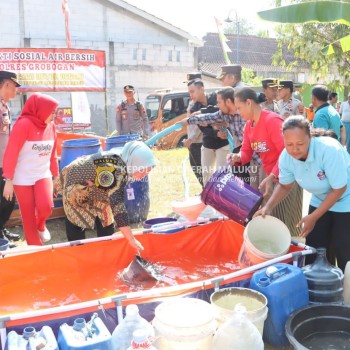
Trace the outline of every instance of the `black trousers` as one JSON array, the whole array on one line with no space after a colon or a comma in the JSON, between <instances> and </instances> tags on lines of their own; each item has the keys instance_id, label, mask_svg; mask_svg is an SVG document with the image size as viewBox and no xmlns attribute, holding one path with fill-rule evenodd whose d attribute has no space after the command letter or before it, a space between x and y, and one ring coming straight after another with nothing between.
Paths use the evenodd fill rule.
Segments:
<instances>
[{"instance_id":1,"label":"black trousers","mask_svg":"<svg viewBox=\"0 0 350 350\"><path fill-rule=\"evenodd\" d=\"M203 180L201 162L201 151L202 143L192 143L189 148L190 163L192 168L193 172L197 178L203 189Z\"/></svg>"},{"instance_id":2,"label":"black trousers","mask_svg":"<svg viewBox=\"0 0 350 350\"><path fill-rule=\"evenodd\" d=\"M0 167L0 230L2 230L11 215L12 212L14 208L15 202L15 197L13 194L13 197L11 201L9 201L3 197L5 182L2 177L3 171L2 167L1 169Z\"/></svg>"},{"instance_id":3,"label":"black trousers","mask_svg":"<svg viewBox=\"0 0 350 350\"><path fill-rule=\"evenodd\" d=\"M67 239L70 241L81 240L86 238L85 233L85 229L78 226L72 223L66 218L65 221ZM114 224L108 225L110 226L103 227L101 222L99 218L97 217L96 216L95 222L95 226L97 233L97 237L101 237L108 236L112 235L115 231Z\"/></svg>"},{"instance_id":4,"label":"black trousers","mask_svg":"<svg viewBox=\"0 0 350 350\"><path fill-rule=\"evenodd\" d=\"M332 251L334 246L335 257L336 257L338 267L344 272L347 261L350 261L350 236L349 232L350 212L337 212L327 211L316 223L314 228L306 238L306 244L312 247L317 248L323 247L327 249L327 259L332 260ZM313 263L316 256L317 255L314 254L305 256L305 265ZM316 208L310 205L309 208L309 214L316 210ZM330 262L334 264L331 260Z\"/></svg>"},{"instance_id":5,"label":"black trousers","mask_svg":"<svg viewBox=\"0 0 350 350\"><path fill-rule=\"evenodd\" d=\"M245 164L240 166L232 166L232 173L239 178L241 178L245 183L250 184L250 178L249 167L250 163ZM239 153L241 146L239 146L235 148L232 153Z\"/></svg>"}]
</instances>

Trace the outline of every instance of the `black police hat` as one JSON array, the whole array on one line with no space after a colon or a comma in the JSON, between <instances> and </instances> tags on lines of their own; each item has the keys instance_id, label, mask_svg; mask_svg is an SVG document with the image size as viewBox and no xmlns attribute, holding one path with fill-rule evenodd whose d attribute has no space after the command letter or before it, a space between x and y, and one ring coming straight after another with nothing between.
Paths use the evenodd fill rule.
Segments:
<instances>
[{"instance_id":1,"label":"black police hat","mask_svg":"<svg viewBox=\"0 0 350 350\"><path fill-rule=\"evenodd\" d=\"M130 85L125 85L124 87L124 91L134 91L134 89L135 91L134 86Z\"/></svg>"},{"instance_id":2,"label":"black police hat","mask_svg":"<svg viewBox=\"0 0 350 350\"><path fill-rule=\"evenodd\" d=\"M242 65L235 64L231 64L229 65L225 65L221 67L221 71L219 75L215 78L220 80L227 74L241 74L242 67L240 66Z\"/></svg>"},{"instance_id":3,"label":"black police hat","mask_svg":"<svg viewBox=\"0 0 350 350\"><path fill-rule=\"evenodd\" d=\"M262 85L263 88L272 87L279 87L279 80L275 78L266 78L261 81Z\"/></svg>"},{"instance_id":4,"label":"black police hat","mask_svg":"<svg viewBox=\"0 0 350 350\"><path fill-rule=\"evenodd\" d=\"M20 87L22 85L18 82L17 77L17 75L15 73L7 71L0 71L0 81L7 80L12 80L16 85L16 87Z\"/></svg>"},{"instance_id":5,"label":"black police hat","mask_svg":"<svg viewBox=\"0 0 350 350\"><path fill-rule=\"evenodd\" d=\"M189 83L189 82L194 80L197 79L201 79L202 75L200 72L191 72L193 73L188 73L186 76L186 80L182 83Z\"/></svg>"},{"instance_id":6,"label":"black police hat","mask_svg":"<svg viewBox=\"0 0 350 350\"><path fill-rule=\"evenodd\" d=\"M293 81L289 80L281 80L280 79L278 88L280 89L285 88L289 88L293 93L293 85L294 87Z\"/></svg>"}]
</instances>

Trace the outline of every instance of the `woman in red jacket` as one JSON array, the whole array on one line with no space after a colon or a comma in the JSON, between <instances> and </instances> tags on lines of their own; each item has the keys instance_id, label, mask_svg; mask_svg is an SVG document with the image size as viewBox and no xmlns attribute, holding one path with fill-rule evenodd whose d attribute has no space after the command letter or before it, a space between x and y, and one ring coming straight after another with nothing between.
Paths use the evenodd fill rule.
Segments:
<instances>
[{"instance_id":1,"label":"woman in red jacket","mask_svg":"<svg viewBox=\"0 0 350 350\"><path fill-rule=\"evenodd\" d=\"M56 132L54 124L52 123L58 103L55 99L47 95L36 93L28 98L19 117L13 127L5 153L3 164L3 176L6 182L4 190L4 197L11 201L14 191L20 207L25 237L28 245L41 245L51 239L50 234L46 227L46 219L51 215L53 204L53 182L52 177L58 177L58 163L56 151Z\"/></svg>"},{"instance_id":2,"label":"woman in red jacket","mask_svg":"<svg viewBox=\"0 0 350 350\"><path fill-rule=\"evenodd\" d=\"M284 140L282 132L282 128L283 118L271 111L262 109L260 105L263 101L264 96L247 87L243 87L235 91L235 96L234 101L238 113L247 121L244 130L242 146L239 153L229 155L232 164L237 163L245 164L250 161L255 151L260 157L267 177L260 184L259 188L263 193L266 201L271 195L274 187L278 182L279 169L278 164L279 157L284 147ZM296 184L288 196L273 210L272 215L278 218L286 224L293 236L299 236L300 229L296 227L302 214L302 189Z\"/></svg>"}]
</instances>

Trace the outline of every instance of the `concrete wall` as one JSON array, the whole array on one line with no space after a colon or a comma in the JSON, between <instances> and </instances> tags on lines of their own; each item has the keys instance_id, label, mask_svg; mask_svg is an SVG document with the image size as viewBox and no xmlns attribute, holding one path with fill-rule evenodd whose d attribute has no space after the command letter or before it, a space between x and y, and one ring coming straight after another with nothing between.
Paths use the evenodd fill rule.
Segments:
<instances>
[{"instance_id":1,"label":"concrete wall","mask_svg":"<svg viewBox=\"0 0 350 350\"><path fill-rule=\"evenodd\" d=\"M69 1L70 17L70 31L73 48L102 50L106 51L107 79L107 91L106 96L102 93L88 93L88 98L91 105L93 130L102 136L106 134L106 118L105 105L107 112L107 118L110 126L109 131L113 131L115 126L114 117L116 105L124 98L122 87L127 84L131 84L136 87L140 100L143 101L149 91L162 88L184 88L183 80L188 72L195 70L196 62L196 49L188 39L162 27L149 20L149 15L145 18L136 15L106 0L75 0ZM65 34L65 22L61 7L62 0L12 0L0 2L0 12L3 16L0 22L0 47L5 48L27 47L40 48L66 47ZM53 93L54 97L60 100L60 106L70 106L70 93ZM21 108L21 101L19 97L11 103L13 114L18 115ZM176 60L176 51L180 51L180 61ZM146 49L146 58L142 59L142 51ZM168 56L171 49L173 60L169 61ZM137 59L133 58L136 49Z\"/></svg>"}]
</instances>

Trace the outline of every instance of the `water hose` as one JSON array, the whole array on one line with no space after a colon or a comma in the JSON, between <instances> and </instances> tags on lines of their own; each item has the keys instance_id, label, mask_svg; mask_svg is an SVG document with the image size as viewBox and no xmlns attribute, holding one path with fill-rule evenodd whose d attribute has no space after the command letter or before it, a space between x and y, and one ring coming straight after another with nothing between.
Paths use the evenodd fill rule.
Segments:
<instances>
[{"instance_id":1,"label":"water hose","mask_svg":"<svg viewBox=\"0 0 350 350\"><path fill-rule=\"evenodd\" d=\"M151 146L159 139L165 136L174 131L180 130L183 128L183 124L179 123L180 124L174 124L171 126L161 131L147 140L146 139L145 143L147 146Z\"/></svg>"},{"instance_id":2,"label":"water hose","mask_svg":"<svg viewBox=\"0 0 350 350\"><path fill-rule=\"evenodd\" d=\"M234 142L233 137L231 133L228 128L224 127L221 127L221 130L226 132L227 134L229 145L230 147L230 151L233 152L234 148Z\"/></svg>"}]
</instances>

